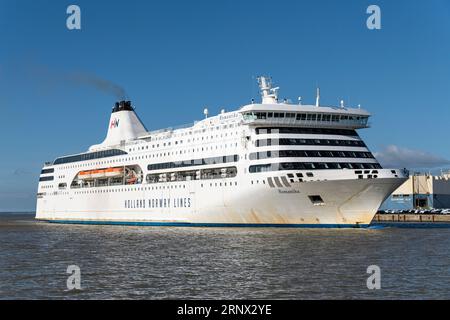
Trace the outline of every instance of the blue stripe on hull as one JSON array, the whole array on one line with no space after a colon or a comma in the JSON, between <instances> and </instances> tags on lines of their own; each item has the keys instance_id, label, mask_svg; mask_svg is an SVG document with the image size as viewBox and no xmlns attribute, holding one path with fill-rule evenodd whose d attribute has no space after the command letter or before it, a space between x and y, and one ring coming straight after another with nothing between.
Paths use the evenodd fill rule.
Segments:
<instances>
[{"instance_id":1,"label":"blue stripe on hull","mask_svg":"<svg viewBox=\"0 0 450 320\"><path fill-rule=\"evenodd\" d=\"M112 221L70 220L41 220L49 223L68 224L100 225L115 225L138 226L158 226L181 227L232 227L247 228L245 227L254 228L268 228L272 227L279 228L367 228L369 224L258 224L248 223L250 224L242 223L195 223L173 222L146 222L138 221L140 222L128 221Z\"/></svg>"}]
</instances>

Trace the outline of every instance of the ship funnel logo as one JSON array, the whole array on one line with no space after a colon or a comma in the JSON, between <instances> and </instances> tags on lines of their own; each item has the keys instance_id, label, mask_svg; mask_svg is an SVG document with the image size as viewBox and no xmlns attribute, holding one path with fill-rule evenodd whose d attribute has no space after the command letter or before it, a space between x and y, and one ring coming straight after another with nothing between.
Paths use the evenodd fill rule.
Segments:
<instances>
[{"instance_id":1,"label":"ship funnel logo","mask_svg":"<svg viewBox=\"0 0 450 320\"><path fill-rule=\"evenodd\" d=\"M110 129L117 128L119 125L119 119L113 119L112 121L111 119L110 128Z\"/></svg>"}]
</instances>

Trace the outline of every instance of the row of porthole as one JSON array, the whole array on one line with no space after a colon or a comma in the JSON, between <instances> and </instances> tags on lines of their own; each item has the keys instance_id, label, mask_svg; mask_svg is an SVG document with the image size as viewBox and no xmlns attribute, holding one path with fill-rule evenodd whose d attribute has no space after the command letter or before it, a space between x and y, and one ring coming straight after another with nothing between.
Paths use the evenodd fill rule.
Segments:
<instances>
[{"instance_id":1,"label":"row of porthole","mask_svg":"<svg viewBox=\"0 0 450 320\"><path fill-rule=\"evenodd\" d=\"M198 134L206 132L206 128L201 129L203 130L195 130L193 132L190 128L189 132L188 130L184 130L180 133L169 136L159 136L155 137L155 140L161 140L175 137L180 136L185 136L194 134ZM209 131L218 130L222 129L222 130L226 129L230 129L234 127L239 127L238 123L234 122L233 122L228 125L227 124L223 125L213 125L208 128Z\"/></svg>"},{"instance_id":2,"label":"row of porthole","mask_svg":"<svg viewBox=\"0 0 450 320\"><path fill-rule=\"evenodd\" d=\"M69 195L69 192L55 191L52 193L47 193L41 196L54 196Z\"/></svg>"},{"instance_id":3,"label":"row of porthole","mask_svg":"<svg viewBox=\"0 0 450 320\"><path fill-rule=\"evenodd\" d=\"M219 183L215 182L217 183L211 183L210 182L209 187L213 187L213 186L217 187L228 186L233 186L233 182L222 182L224 183L220 182ZM207 184L202 183L201 185L202 189L204 187L208 187ZM237 182L235 180L234 182L234 186L237 186Z\"/></svg>"},{"instance_id":4,"label":"row of porthole","mask_svg":"<svg viewBox=\"0 0 450 320\"><path fill-rule=\"evenodd\" d=\"M95 187L89 188L85 188L90 190L82 191L76 191L75 194L99 193L107 193L126 192L147 191L155 190L168 189L174 189L181 188L185 189L187 187L184 185L173 185L169 186L163 186L141 187L133 188L111 189L96 189Z\"/></svg>"},{"instance_id":5,"label":"row of porthole","mask_svg":"<svg viewBox=\"0 0 450 320\"><path fill-rule=\"evenodd\" d=\"M112 193L119 192L142 191L159 190L164 189L177 189L178 186L181 190L181 186L183 189L187 186L183 185L171 185L169 186L159 186L131 188L117 189L110 189L112 190L104 189L96 189L98 190L93 189L84 191L78 191L74 192L77 194L98 193ZM213 186L217 187L226 186L237 186L237 181L234 181L234 184L231 180L231 182L210 183L208 187L213 187ZM207 187L207 184L202 183L200 187Z\"/></svg>"},{"instance_id":6,"label":"row of porthole","mask_svg":"<svg viewBox=\"0 0 450 320\"><path fill-rule=\"evenodd\" d=\"M191 152L188 150L181 150L180 149L179 154L177 150L174 154L171 154L169 151L166 156L166 153L154 154L149 155L145 156L141 156L142 159L147 158L155 158L155 156L156 154L156 157L160 157L174 155L186 153ZM213 150L213 148L212 146L210 150L209 147L202 147L200 151L200 148L197 148L197 150L193 149L192 148L192 152L196 152ZM223 145L225 146L220 145L220 148L228 148L227 144ZM239 143L235 143L235 147L237 147ZM215 149L217 150L219 146L217 146L217 144ZM233 147L231 143L229 147Z\"/></svg>"},{"instance_id":7,"label":"row of porthole","mask_svg":"<svg viewBox=\"0 0 450 320\"><path fill-rule=\"evenodd\" d=\"M251 181L252 186L254 183L255 185L254 181L255 182L257 183L255 184L259 184L259 180L254 180L256 181L252 180ZM262 182L262 184L266 184L266 181L265 180L261 180Z\"/></svg>"},{"instance_id":8,"label":"row of porthole","mask_svg":"<svg viewBox=\"0 0 450 320\"><path fill-rule=\"evenodd\" d=\"M233 143L228 144L222 145L215 145L215 149L222 148L234 147L233 146L233 144L236 148L238 145L237 141ZM214 146L210 146L210 147L203 147L202 146L201 151L210 150L214 150ZM182 153L186 153L190 152L190 149L185 149L187 150L182 150L180 151L180 154ZM194 147L191 152L195 152L196 151ZM130 149L129 152L135 151L134 149ZM197 152L201 150L199 149L201 148L197 148ZM143 146L142 148L142 150L145 150ZM168 152L168 155L170 155L170 152ZM161 155L164 153L162 153L158 154ZM139 151L139 150L140 149L136 150ZM182 151L184 151L185 152L181 152ZM205 150L203 149L205 148ZM175 154L177 154L176 152ZM164 154L165 155L165 152Z\"/></svg>"},{"instance_id":9,"label":"row of porthole","mask_svg":"<svg viewBox=\"0 0 450 320\"><path fill-rule=\"evenodd\" d=\"M133 148L129 148L129 152L132 152L142 150L147 150L149 149L149 145L145 146ZM210 139L207 137L209 136L202 136L200 140L200 137L192 139L192 143L193 142L196 141L202 141ZM216 139L218 139L223 138L228 136L228 133L224 133L226 134L221 134L220 137L217 135L216 134ZM171 142L167 142L169 143L163 143L163 147L170 146L171 146ZM182 144L183 142L183 140L176 140L175 143L175 145L179 143ZM155 144L152 144L151 148L155 148ZM214 139L214 135L210 137L211 140ZM188 139L187 143L191 143L191 140L189 139ZM236 136L239 134L236 130L235 134ZM159 144L156 144L156 147L159 148ZM232 133L230 133L230 136L232 136Z\"/></svg>"}]
</instances>

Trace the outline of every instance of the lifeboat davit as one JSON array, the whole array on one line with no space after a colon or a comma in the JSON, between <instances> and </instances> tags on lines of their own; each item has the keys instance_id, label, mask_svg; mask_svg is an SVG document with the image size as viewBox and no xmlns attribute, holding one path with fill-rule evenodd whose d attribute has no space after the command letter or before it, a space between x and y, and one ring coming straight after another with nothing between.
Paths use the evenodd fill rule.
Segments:
<instances>
[{"instance_id":1,"label":"lifeboat davit","mask_svg":"<svg viewBox=\"0 0 450 320\"><path fill-rule=\"evenodd\" d=\"M123 169L122 167L118 167L116 168L109 168L105 170L104 171L106 177L118 177L123 175Z\"/></svg>"}]
</instances>

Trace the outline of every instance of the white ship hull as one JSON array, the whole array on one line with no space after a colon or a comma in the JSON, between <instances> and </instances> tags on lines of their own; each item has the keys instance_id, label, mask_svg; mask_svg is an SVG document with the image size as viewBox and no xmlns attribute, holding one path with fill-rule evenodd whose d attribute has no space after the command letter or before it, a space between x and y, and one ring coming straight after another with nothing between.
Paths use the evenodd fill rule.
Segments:
<instances>
[{"instance_id":1,"label":"white ship hull","mask_svg":"<svg viewBox=\"0 0 450 320\"><path fill-rule=\"evenodd\" d=\"M326 107L305 105L278 103L276 87L272 89L266 78L261 78L262 103L243 106L237 111L223 112L183 128L147 131L135 112L129 101L122 101L113 107L106 139L100 144L91 146L88 152L58 158L42 168L38 190L36 218L52 222L77 223L208 226L367 226L381 204L408 176L403 170L383 169L355 130L368 127L369 113L361 109Z\"/></svg>"},{"instance_id":2,"label":"white ship hull","mask_svg":"<svg viewBox=\"0 0 450 320\"><path fill-rule=\"evenodd\" d=\"M378 208L388 195L402 183L405 179L389 177L373 179L343 179L292 183L290 187L272 187L261 182L256 186L248 181L248 187L241 186L237 192L229 179L214 180L212 188L207 181L192 181L181 184L168 182L166 184L169 188L156 192L141 186L127 187L133 191L56 196L51 201L39 199L36 218L53 222L109 224L154 225L254 226L344 227L369 225ZM325 203L314 205L307 196L313 194L321 195ZM177 184L177 188L170 188L173 184ZM216 182L223 185L215 187ZM123 189L122 185L114 188ZM238 185L245 184L243 180ZM208 187L202 186L208 183Z\"/></svg>"}]
</instances>

